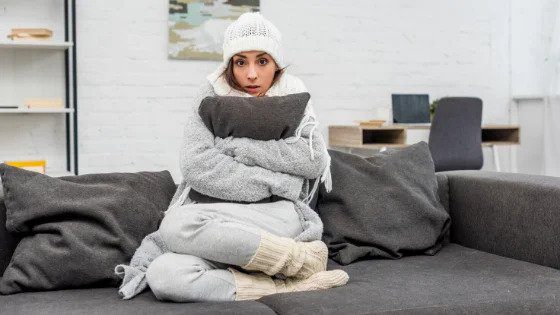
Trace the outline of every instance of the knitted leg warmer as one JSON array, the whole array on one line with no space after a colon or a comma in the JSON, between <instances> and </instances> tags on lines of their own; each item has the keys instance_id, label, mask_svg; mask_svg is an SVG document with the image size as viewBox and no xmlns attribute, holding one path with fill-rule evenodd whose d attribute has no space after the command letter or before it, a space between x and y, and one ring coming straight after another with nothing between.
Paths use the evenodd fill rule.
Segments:
<instances>
[{"instance_id":1,"label":"knitted leg warmer","mask_svg":"<svg viewBox=\"0 0 560 315\"><path fill-rule=\"evenodd\" d=\"M279 237L262 230L259 246L255 254L247 265L241 267L244 269L249 270L261 271L268 275L275 275L279 273L288 277L292 277L300 279L308 278L315 273L326 270L328 255L328 250L326 246L322 241L304 242L297 242L291 238L283 237Z\"/></svg>"}]
</instances>

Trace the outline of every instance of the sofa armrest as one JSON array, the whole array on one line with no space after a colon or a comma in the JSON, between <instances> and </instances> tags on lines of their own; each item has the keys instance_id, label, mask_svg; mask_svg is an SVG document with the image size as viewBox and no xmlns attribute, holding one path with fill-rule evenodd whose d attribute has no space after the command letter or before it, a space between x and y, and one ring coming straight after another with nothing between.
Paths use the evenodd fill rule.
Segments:
<instances>
[{"instance_id":1,"label":"sofa armrest","mask_svg":"<svg viewBox=\"0 0 560 315\"><path fill-rule=\"evenodd\" d=\"M503 256L560 269L560 178L521 174L473 171L440 172L448 178L449 204L449 211L451 218L451 230L450 241L468 247Z\"/></svg>"}]
</instances>

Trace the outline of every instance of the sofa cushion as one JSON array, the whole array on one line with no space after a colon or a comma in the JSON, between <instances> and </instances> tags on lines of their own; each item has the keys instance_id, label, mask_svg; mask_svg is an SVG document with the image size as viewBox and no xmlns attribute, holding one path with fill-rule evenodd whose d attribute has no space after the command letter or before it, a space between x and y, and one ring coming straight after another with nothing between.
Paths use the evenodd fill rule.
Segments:
<instances>
[{"instance_id":1,"label":"sofa cushion","mask_svg":"<svg viewBox=\"0 0 560 315\"><path fill-rule=\"evenodd\" d=\"M24 293L0 297L0 309L6 313L37 314L95 313L104 314L176 314L220 313L277 314L378 314L383 313L404 314L505 313L560 313L560 270L502 257L471 249L453 243L443 247L436 256L409 256L396 260L382 259L361 261L347 266L340 266L333 261L329 261L329 269L338 268L346 270L351 277L347 286L321 291L290 293L267 296L256 301L208 303L169 303L157 301L149 289L131 300L120 300L114 288L70 290Z\"/></svg>"},{"instance_id":2,"label":"sofa cushion","mask_svg":"<svg viewBox=\"0 0 560 315\"><path fill-rule=\"evenodd\" d=\"M350 314L407 313L411 314L498 313L560 313L560 270L490 254L451 243L443 248L434 256L407 256L398 260L382 259L360 261L343 267L330 260L329 269L340 268L348 272L350 279L346 286L323 291L285 294L263 297L259 301L269 306L279 314Z\"/></svg>"},{"instance_id":3,"label":"sofa cushion","mask_svg":"<svg viewBox=\"0 0 560 315\"><path fill-rule=\"evenodd\" d=\"M8 294L26 291L59 289L63 288L117 286L120 280L114 272L114 267L118 264L128 262L144 236L156 230L175 191L175 185L169 171L155 172L92 174L55 178L0 163L0 175L3 181L7 214L6 227L9 232L22 237L0 282L0 293Z\"/></svg>"},{"instance_id":4,"label":"sofa cushion","mask_svg":"<svg viewBox=\"0 0 560 315\"><path fill-rule=\"evenodd\" d=\"M331 169L333 180L331 192L327 193L324 187L320 188L316 209L324 224L324 233L323 238L329 249L331 257L339 263L348 264L361 258L383 257L396 259L405 255L434 254L440 249L450 225L449 215L440 202L438 195L438 183L434 170L434 166L428 146L424 141L401 149L391 149L366 158L351 154L333 150L329 150L331 157Z\"/></svg>"},{"instance_id":5,"label":"sofa cushion","mask_svg":"<svg viewBox=\"0 0 560 315\"><path fill-rule=\"evenodd\" d=\"M129 314L139 315L144 314L150 315L155 314L276 314L265 305L254 301L228 302L202 303L180 303L162 302L156 299L151 291L145 291L131 300L123 300L118 296L116 288L98 288L96 289L78 289L41 292L30 292L4 296L0 296L0 314L24 314L28 315L41 314Z\"/></svg>"}]
</instances>

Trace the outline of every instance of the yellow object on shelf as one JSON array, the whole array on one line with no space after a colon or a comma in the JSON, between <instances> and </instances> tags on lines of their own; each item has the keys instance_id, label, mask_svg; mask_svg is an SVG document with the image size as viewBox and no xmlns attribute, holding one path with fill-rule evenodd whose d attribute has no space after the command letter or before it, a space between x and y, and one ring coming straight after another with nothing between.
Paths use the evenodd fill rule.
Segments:
<instances>
[{"instance_id":1,"label":"yellow object on shelf","mask_svg":"<svg viewBox=\"0 0 560 315\"><path fill-rule=\"evenodd\" d=\"M42 28L14 28L8 36L9 39L16 40L25 39L42 40L51 39L53 31L48 29Z\"/></svg>"},{"instance_id":2,"label":"yellow object on shelf","mask_svg":"<svg viewBox=\"0 0 560 315\"><path fill-rule=\"evenodd\" d=\"M24 99L24 108L33 109L51 109L55 108L58 109L63 108L63 103L61 98L54 98L50 99L46 98L27 98L29 99Z\"/></svg>"},{"instance_id":3,"label":"yellow object on shelf","mask_svg":"<svg viewBox=\"0 0 560 315\"><path fill-rule=\"evenodd\" d=\"M355 121L362 127L378 127L383 125L386 121L384 120L362 120L360 121Z\"/></svg>"},{"instance_id":4,"label":"yellow object on shelf","mask_svg":"<svg viewBox=\"0 0 560 315\"><path fill-rule=\"evenodd\" d=\"M28 170L37 172L43 174L45 174L46 170L46 161L44 160L23 160L21 161L4 161L5 164L16 167Z\"/></svg>"}]
</instances>

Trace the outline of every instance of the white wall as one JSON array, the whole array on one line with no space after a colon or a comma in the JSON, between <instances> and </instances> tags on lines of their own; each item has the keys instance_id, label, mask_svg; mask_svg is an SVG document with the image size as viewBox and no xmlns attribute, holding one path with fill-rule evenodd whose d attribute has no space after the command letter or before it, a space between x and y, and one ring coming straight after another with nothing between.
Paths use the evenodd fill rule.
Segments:
<instances>
[{"instance_id":1,"label":"white wall","mask_svg":"<svg viewBox=\"0 0 560 315\"><path fill-rule=\"evenodd\" d=\"M261 0L261 10L282 32L290 71L303 79L315 100L316 110L322 125L321 131L327 136L327 125L351 123L355 120L389 113L391 93L428 93L432 99L449 95L471 95L481 97L485 105L483 114L485 123L508 123L509 77L509 1L388 1L279 1ZM184 108L205 75L217 66L216 62L167 60L167 5L166 1L78 1L78 28L80 156L81 173L104 171L127 171L162 168L169 169L178 177L178 157ZM503 165L507 167L508 157L503 155Z\"/></svg>"},{"instance_id":2,"label":"white wall","mask_svg":"<svg viewBox=\"0 0 560 315\"><path fill-rule=\"evenodd\" d=\"M539 174L544 174L544 145L543 141L544 131L544 102L542 98L545 93L545 74L547 67L550 67L548 57L551 33L555 10L553 9L558 0L535 0L531 1L519 0L512 0L511 63L512 72L511 76L512 86L512 94L515 98L520 97L512 105L512 122L520 124L521 130L520 145L516 148L514 158L516 158L517 171L522 173Z\"/></svg>"},{"instance_id":3,"label":"white wall","mask_svg":"<svg viewBox=\"0 0 560 315\"><path fill-rule=\"evenodd\" d=\"M446 96L478 96L484 101L483 123L509 123L509 101L511 94L510 1L379 0L335 1L281 1L261 0L261 12L275 23L283 34L285 52L290 66L289 71L301 77L314 97L323 135L327 138L327 125L352 123L358 119L381 117L388 119L391 93L429 93L431 99ZM139 0L135 1L105 0L101 1L77 1L80 173L169 169L177 180L179 176L178 156L184 112L197 87L218 63L207 61L167 60L167 1ZM509 148L500 148L502 169L509 170ZM486 168L493 168L491 155L486 158Z\"/></svg>"}]
</instances>

